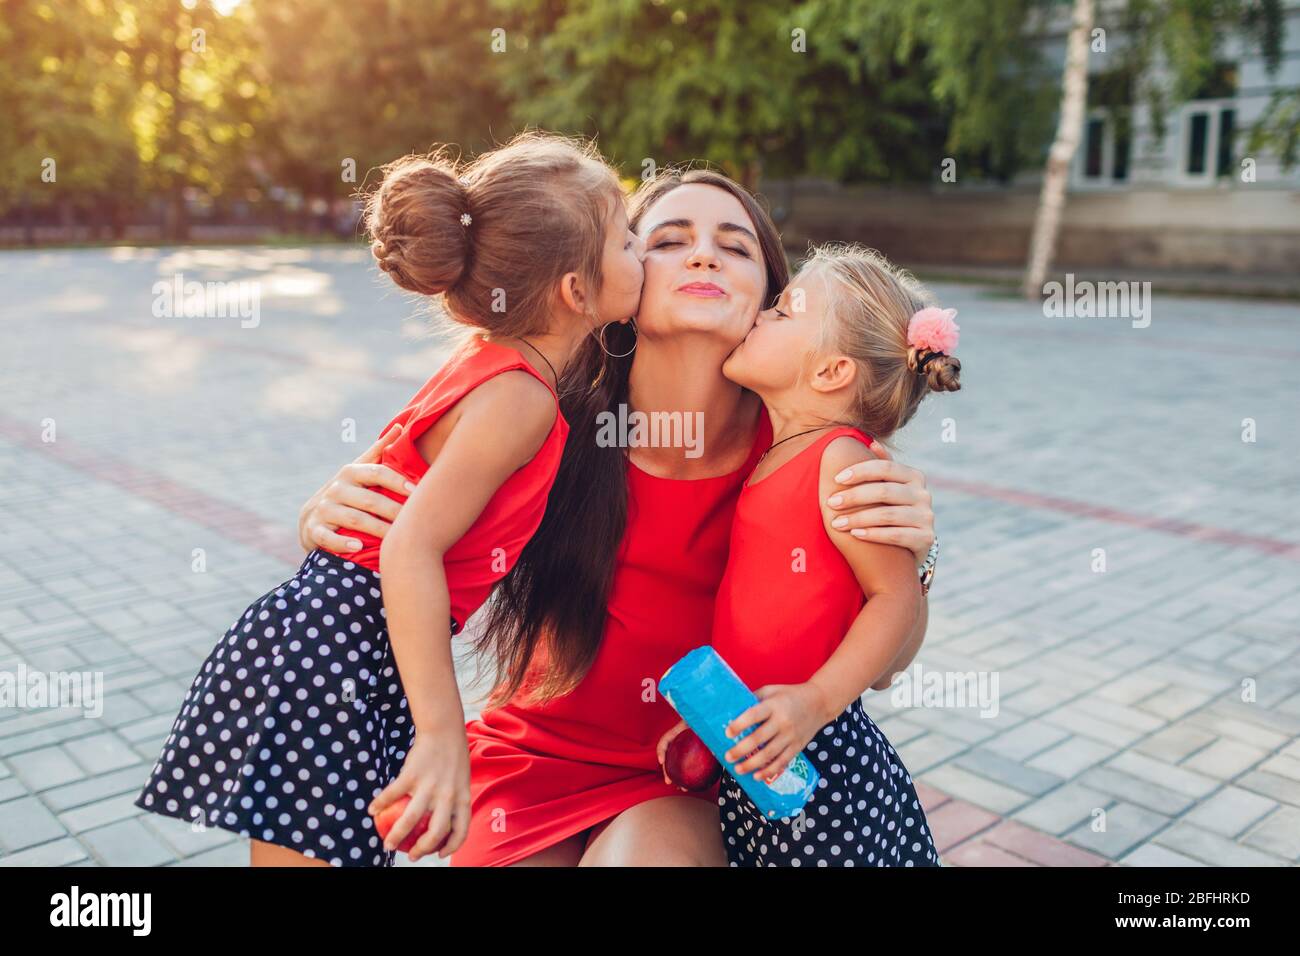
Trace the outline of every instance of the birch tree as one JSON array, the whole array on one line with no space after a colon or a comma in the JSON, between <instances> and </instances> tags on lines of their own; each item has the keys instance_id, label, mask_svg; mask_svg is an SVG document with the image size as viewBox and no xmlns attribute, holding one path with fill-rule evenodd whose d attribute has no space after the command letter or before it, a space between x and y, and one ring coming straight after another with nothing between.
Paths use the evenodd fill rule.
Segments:
<instances>
[{"instance_id":1,"label":"birch tree","mask_svg":"<svg viewBox=\"0 0 1300 956\"><path fill-rule=\"evenodd\" d=\"M1027 299L1039 296L1056 247L1070 166L1079 145L1087 96L1089 39L1094 17L1093 0L1074 0L1062 87L1062 99L1058 126L1045 168L1039 202L1030 242L1029 258L1022 289Z\"/></svg>"}]
</instances>

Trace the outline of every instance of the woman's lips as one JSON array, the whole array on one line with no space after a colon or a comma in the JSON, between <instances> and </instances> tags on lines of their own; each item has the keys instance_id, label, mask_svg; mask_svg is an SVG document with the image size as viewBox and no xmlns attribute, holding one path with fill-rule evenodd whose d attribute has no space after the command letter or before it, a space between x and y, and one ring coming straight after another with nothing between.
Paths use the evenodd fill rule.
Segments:
<instances>
[{"instance_id":1,"label":"woman's lips","mask_svg":"<svg viewBox=\"0 0 1300 956\"><path fill-rule=\"evenodd\" d=\"M677 291L690 295L701 297L712 298L722 297L726 295L725 291L718 286L712 283L702 282L693 282L679 287Z\"/></svg>"}]
</instances>

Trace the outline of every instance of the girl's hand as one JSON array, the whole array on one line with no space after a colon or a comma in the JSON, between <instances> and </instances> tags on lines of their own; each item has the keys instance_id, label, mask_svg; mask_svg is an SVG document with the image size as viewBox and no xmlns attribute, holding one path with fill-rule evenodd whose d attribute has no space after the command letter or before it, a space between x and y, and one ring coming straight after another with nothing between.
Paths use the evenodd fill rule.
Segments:
<instances>
[{"instance_id":1,"label":"girl's hand","mask_svg":"<svg viewBox=\"0 0 1300 956\"><path fill-rule=\"evenodd\" d=\"M399 776L380 792L369 805L368 811L373 817L408 793L412 799L385 839L384 846L387 851L395 850L426 813L432 813L428 828L408 852L409 859L415 861L435 850L450 831L450 835L438 855L444 859L458 849L467 836L470 817L470 766L467 741L463 725L436 732L418 731Z\"/></svg>"},{"instance_id":2,"label":"girl's hand","mask_svg":"<svg viewBox=\"0 0 1300 956\"><path fill-rule=\"evenodd\" d=\"M378 464L382 451L401 435L402 426L398 423L387 431L355 461L342 467L334 478L313 495L299 511L299 541L305 552L320 546L340 554L361 548L361 541L335 533L340 529L361 531L383 539L401 508L400 503L367 488L379 486L409 497L416 487L391 468Z\"/></svg>"},{"instance_id":3,"label":"girl's hand","mask_svg":"<svg viewBox=\"0 0 1300 956\"><path fill-rule=\"evenodd\" d=\"M827 702L821 690L810 682L794 685L765 685L754 692L760 701L736 717L726 728L728 735L733 737L756 723L754 731L736 743L725 755L728 762L742 760L734 768L733 775L749 773L769 784L780 775L794 758L832 717L827 715Z\"/></svg>"},{"instance_id":4,"label":"girl's hand","mask_svg":"<svg viewBox=\"0 0 1300 956\"><path fill-rule=\"evenodd\" d=\"M926 486L925 476L919 470L893 461L880 443L874 441L870 450L881 458L862 461L836 475L837 483L849 486L831 496L826 503L840 515L833 522L833 526L863 540L901 546L913 552L918 567L923 563L934 539L934 520L931 495Z\"/></svg>"},{"instance_id":5,"label":"girl's hand","mask_svg":"<svg viewBox=\"0 0 1300 956\"><path fill-rule=\"evenodd\" d=\"M665 765L667 750L673 739L688 728L685 720L679 720L679 722L659 739L657 746L657 753L658 761L663 771L665 784L670 784L674 783L668 777ZM677 789L687 792L683 787Z\"/></svg>"}]
</instances>

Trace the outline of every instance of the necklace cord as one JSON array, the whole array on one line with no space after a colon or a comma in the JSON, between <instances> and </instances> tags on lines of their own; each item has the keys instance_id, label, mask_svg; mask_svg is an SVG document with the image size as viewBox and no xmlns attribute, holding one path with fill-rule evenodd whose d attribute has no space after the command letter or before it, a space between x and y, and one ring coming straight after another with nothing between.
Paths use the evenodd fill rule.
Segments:
<instances>
[{"instance_id":1,"label":"necklace cord","mask_svg":"<svg viewBox=\"0 0 1300 956\"><path fill-rule=\"evenodd\" d=\"M819 430L835 427L858 427L849 423L839 422L834 422L797 433L774 443L759 457L758 461L762 461L771 451L779 445L785 442Z\"/></svg>"},{"instance_id":2,"label":"necklace cord","mask_svg":"<svg viewBox=\"0 0 1300 956\"><path fill-rule=\"evenodd\" d=\"M520 336L519 341L529 346L546 364L551 370L556 382L556 389L558 392L559 377L554 366L540 350L525 339Z\"/></svg>"}]
</instances>

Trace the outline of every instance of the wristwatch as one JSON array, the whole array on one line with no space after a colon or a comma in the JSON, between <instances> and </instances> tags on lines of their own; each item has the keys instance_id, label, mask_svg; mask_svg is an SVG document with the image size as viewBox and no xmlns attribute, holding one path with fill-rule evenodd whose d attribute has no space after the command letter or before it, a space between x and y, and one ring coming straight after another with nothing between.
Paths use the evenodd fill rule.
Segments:
<instances>
[{"instance_id":1,"label":"wristwatch","mask_svg":"<svg viewBox=\"0 0 1300 956\"><path fill-rule=\"evenodd\" d=\"M939 543L936 535L923 563L919 570L919 576L922 595L927 596L933 579L939 548Z\"/></svg>"}]
</instances>

